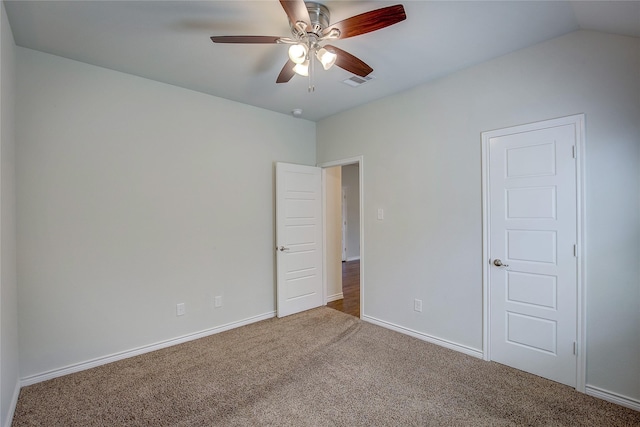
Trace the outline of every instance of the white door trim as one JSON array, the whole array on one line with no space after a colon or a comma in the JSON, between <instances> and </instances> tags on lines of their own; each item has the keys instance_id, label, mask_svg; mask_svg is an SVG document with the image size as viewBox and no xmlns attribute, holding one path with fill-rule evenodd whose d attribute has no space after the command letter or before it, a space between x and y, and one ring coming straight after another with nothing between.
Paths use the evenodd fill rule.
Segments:
<instances>
[{"instance_id":1,"label":"white door trim","mask_svg":"<svg viewBox=\"0 0 640 427\"><path fill-rule=\"evenodd\" d=\"M359 164L359 209L360 225L359 229L360 251L360 318L362 318L364 311L364 296L365 292L364 285L364 261L365 263L364 251L364 164L363 166L364 156L359 156L318 164L318 167L322 168L322 180L323 216L323 243L324 247L323 254L323 287L324 303L326 306L327 292L327 284L326 229L326 175L325 168L355 164Z\"/></svg>"},{"instance_id":2,"label":"white door trim","mask_svg":"<svg viewBox=\"0 0 640 427\"><path fill-rule=\"evenodd\" d=\"M342 261L347 261L347 251L348 227L347 220L348 214L347 205L348 207L347 198L347 187L341 185L341 199L342 203L341 216L341 222L342 240L341 245Z\"/></svg>"},{"instance_id":3,"label":"white door trim","mask_svg":"<svg viewBox=\"0 0 640 427\"><path fill-rule=\"evenodd\" d=\"M586 384L586 250L585 181L584 177L585 153L585 114L579 114L491 131L482 132L482 195L483 229L482 277L483 289L483 356L485 360L491 360L490 349L490 329L489 325L490 313L489 261L490 235L489 176L488 172L489 162L489 139L497 136L530 131L545 128L573 124L576 132L576 178L577 222L577 329L576 334L577 340L576 390L584 393Z\"/></svg>"}]
</instances>

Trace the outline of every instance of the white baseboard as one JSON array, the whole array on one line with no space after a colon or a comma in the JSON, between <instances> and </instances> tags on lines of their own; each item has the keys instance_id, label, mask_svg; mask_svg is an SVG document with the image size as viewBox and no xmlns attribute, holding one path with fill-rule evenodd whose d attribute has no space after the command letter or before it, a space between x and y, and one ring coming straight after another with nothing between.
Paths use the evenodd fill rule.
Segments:
<instances>
[{"instance_id":1,"label":"white baseboard","mask_svg":"<svg viewBox=\"0 0 640 427\"><path fill-rule=\"evenodd\" d=\"M640 412L640 400L638 400L631 398L612 392L592 386L587 385L585 388L585 393L588 395L608 401Z\"/></svg>"},{"instance_id":2,"label":"white baseboard","mask_svg":"<svg viewBox=\"0 0 640 427\"><path fill-rule=\"evenodd\" d=\"M13 396L11 401L10 404L8 412L7 417L4 424L5 427L11 427L12 422L17 404L21 386L19 380L16 384Z\"/></svg>"},{"instance_id":3,"label":"white baseboard","mask_svg":"<svg viewBox=\"0 0 640 427\"><path fill-rule=\"evenodd\" d=\"M330 302L342 299L344 298L342 292L336 294L327 296L327 302Z\"/></svg>"},{"instance_id":4,"label":"white baseboard","mask_svg":"<svg viewBox=\"0 0 640 427\"><path fill-rule=\"evenodd\" d=\"M347 262L351 261L360 260L360 256L355 256L357 257L347 257L346 260Z\"/></svg>"},{"instance_id":5,"label":"white baseboard","mask_svg":"<svg viewBox=\"0 0 640 427\"><path fill-rule=\"evenodd\" d=\"M478 358L483 358L483 354L482 351L446 340L439 338L408 328L394 324L389 322L374 318L370 316L362 315L361 319L370 323L372 323L419 339L425 341L453 350Z\"/></svg>"},{"instance_id":6,"label":"white baseboard","mask_svg":"<svg viewBox=\"0 0 640 427\"><path fill-rule=\"evenodd\" d=\"M69 374L78 372L131 357L201 338L246 325L275 317L276 312L269 312L263 314L232 322L194 333L148 345L125 351L56 369L22 378L20 382L20 386L26 386Z\"/></svg>"}]
</instances>

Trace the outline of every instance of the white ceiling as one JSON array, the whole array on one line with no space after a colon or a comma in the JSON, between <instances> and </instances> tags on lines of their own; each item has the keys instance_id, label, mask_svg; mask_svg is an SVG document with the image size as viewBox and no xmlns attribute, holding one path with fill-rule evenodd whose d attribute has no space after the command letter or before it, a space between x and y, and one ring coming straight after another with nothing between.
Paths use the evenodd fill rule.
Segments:
<instances>
[{"instance_id":1,"label":"white ceiling","mask_svg":"<svg viewBox=\"0 0 640 427\"><path fill-rule=\"evenodd\" d=\"M253 35L290 36L287 17L277 0L245 1L190 1L35 1L5 1L7 13L17 45L175 85L286 114L297 108L303 109L302 118L314 121L391 94L396 93L467 67L578 29L595 30L640 37L640 1L418 1L414 0L382 1L324 1L331 11L331 23L354 15L398 3L404 4L408 20L375 32L332 43L347 51L371 65L375 79L359 87L352 88L341 82L353 75L335 66L328 71L315 69L315 93L307 93L308 80L297 75L287 84L276 84L275 80L287 58L287 45L213 44L208 37L214 35Z\"/></svg>"}]
</instances>

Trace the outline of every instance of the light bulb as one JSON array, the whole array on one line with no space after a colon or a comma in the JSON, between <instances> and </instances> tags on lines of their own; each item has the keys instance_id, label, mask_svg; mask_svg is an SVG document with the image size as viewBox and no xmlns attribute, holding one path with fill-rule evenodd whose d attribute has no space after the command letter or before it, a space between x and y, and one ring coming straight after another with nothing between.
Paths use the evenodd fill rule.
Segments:
<instances>
[{"instance_id":1,"label":"light bulb","mask_svg":"<svg viewBox=\"0 0 640 427\"><path fill-rule=\"evenodd\" d=\"M307 46L303 44L296 44L290 46L289 51L289 57L294 63L299 64L303 63L306 58L308 50Z\"/></svg>"},{"instance_id":2,"label":"light bulb","mask_svg":"<svg viewBox=\"0 0 640 427\"><path fill-rule=\"evenodd\" d=\"M337 58L337 54L331 52L324 48L322 48L317 51L316 56L323 66L324 70L330 69L335 63Z\"/></svg>"},{"instance_id":3,"label":"light bulb","mask_svg":"<svg viewBox=\"0 0 640 427\"><path fill-rule=\"evenodd\" d=\"M305 61L302 63L296 64L293 69L295 73L296 73L302 76L308 76L309 74L309 61Z\"/></svg>"}]
</instances>

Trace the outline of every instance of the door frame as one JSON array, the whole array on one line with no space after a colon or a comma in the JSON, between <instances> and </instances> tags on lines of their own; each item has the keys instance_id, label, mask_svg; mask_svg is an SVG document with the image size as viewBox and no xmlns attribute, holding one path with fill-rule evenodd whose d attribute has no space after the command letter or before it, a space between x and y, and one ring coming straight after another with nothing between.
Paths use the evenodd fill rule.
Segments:
<instances>
[{"instance_id":1,"label":"door frame","mask_svg":"<svg viewBox=\"0 0 640 427\"><path fill-rule=\"evenodd\" d=\"M584 394L586 385L586 273L586 254L585 177L584 172L585 160L585 113L568 116L483 132L481 133L482 145L481 161L482 165L482 212L483 216L482 235L482 276L483 310L483 358L487 361L491 360L490 347L490 293L489 280L490 258L490 209L489 202L490 198L489 185L489 138L571 124L575 126L576 137L575 146L576 168L576 197L577 255L577 290L576 301L577 305L576 334L577 359L576 374L576 390Z\"/></svg>"},{"instance_id":2,"label":"door frame","mask_svg":"<svg viewBox=\"0 0 640 427\"><path fill-rule=\"evenodd\" d=\"M348 215L347 212L347 187L341 186L341 202L342 200L341 219L342 243L341 245L342 261L347 261L347 245L346 247L348 233L347 224L347 219Z\"/></svg>"},{"instance_id":3,"label":"door frame","mask_svg":"<svg viewBox=\"0 0 640 427\"><path fill-rule=\"evenodd\" d=\"M347 158L323 163L316 165L322 169L321 177L322 183L322 197L323 245L323 304L327 305L327 291L328 287L327 280L327 267L326 220L326 169L338 166L345 166L358 163L359 169L358 183L359 187L359 215L360 219L359 230L360 254L360 318L362 318L364 311L364 238L364 165L364 156L360 155L355 157Z\"/></svg>"}]
</instances>

